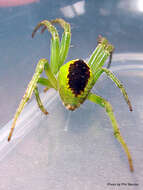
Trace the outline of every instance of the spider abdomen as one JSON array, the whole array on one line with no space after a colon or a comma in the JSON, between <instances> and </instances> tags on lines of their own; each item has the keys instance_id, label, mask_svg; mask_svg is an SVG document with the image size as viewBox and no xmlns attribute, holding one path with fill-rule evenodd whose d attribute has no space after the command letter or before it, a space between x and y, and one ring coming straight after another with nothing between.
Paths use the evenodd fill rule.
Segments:
<instances>
[{"instance_id":1,"label":"spider abdomen","mask_svg":"<svg viewBox=\"0 0 143 190\"><path fill-rule=\"evenodd\" d=\"M59 73L58 78L59 92L62 100L67 109L72 110L74 110L80 106L80 104L82 104L86 98L93 85L93 76L89 66L82 60L76 59L78 60L73 60L67 63L61 67Z\"/></svg>"}]
</instances>

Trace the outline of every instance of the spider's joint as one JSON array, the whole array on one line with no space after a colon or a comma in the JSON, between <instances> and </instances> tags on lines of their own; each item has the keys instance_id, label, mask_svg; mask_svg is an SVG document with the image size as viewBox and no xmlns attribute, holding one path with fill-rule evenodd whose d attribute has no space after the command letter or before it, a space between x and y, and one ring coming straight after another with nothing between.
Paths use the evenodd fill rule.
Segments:
<instances>
[{"instance_id":1,"label":"spider's joint","mask_svg":"<svg viewBox=\"0 0 143 190\"><path fill-rule=\"evenodd\" d=\"M106 111L109 112L113 112L113 110L111 105L108 101L105 103L104 104L106 108Z\"/></svg>"},{"instance_id":2,"label":"spider's joint","mask_svg":"<svg viewBox=\"0 0 143 190\"><path fill-rule=\"evenodd\" d=\"M105 50L109 55L112 51L113 53L114 47L114 46L109 43L108 40L100 35L99 35L97 40L99 45L100 43L102 46L102 48L103 46Z\"/></svg>"},{"instance_id":3,"label":"spider's joint","mask_svg":"<svg viewBox=\"0 0 143 190\"><path fill-rule=\"evenodd\" d=\"M48 63L46 59L43 58L42 60L41 58L37 65L36 70L36 72L41 73L42 73L42 72L44 69L46 63Z\"/></svg>"},{"instance_id":4,"label":"spider's joint","mask_svg":"<svg viewBox=\"0 0 143 190\"><path fill-rule=\"evenodd\" d=\"M114 133L115 138L116 138L120 135L120 131L118 130L117 129Z\"/></svg>"},{"instance_id":5,"label":"spider's joint","mask_svg":"<svg viewBox=\"0 0 143 190\"><path fill-rule=\"evenodd\" d=\"M107 44L107 46L105 48L106 51L110 53L109 54L114 51L114 46L110 44Z\"/></svg>"}]
</instances>

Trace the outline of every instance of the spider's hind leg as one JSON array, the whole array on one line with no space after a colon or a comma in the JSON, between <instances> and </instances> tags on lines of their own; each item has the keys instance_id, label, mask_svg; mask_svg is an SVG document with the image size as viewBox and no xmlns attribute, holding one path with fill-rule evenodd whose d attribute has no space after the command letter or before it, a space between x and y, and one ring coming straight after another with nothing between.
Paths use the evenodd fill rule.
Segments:
<instances>
[{"instance_id":1,"label":"spider's hind leg","mask_svg":"<svg viewBox=\"0 0 143 190\"><path fill-rule=\"evenodd\" d=\"M133 167L132 158L129 150L128 147L125 142L123 138L120 133L116 119L113 112L111 104L107 101L101 97L96 95L97 94L92 94L91 92L88 96L88 100L89 100L94 103L99 104L100 106L105 108L108 115L111 121L114 132L114 135L118 141L119 141L123 148L125 152L128 159L129 164L130 168L130 171L133 172Z\"/></svg>"},{"instance_id":2,"label":"spider's hind leg","mask_svg":"<svg viewBox=\"0 0 143 190\"><path fill-rule=\"evenodd\" d=\"M112 80L121 91L125 100L129 107L129 110L132 111L132 106L127 93L123 85L115 75L109 70L105 68L102 68L102 71L106 73L108 77Z\"/></svg>"}]
</instances>

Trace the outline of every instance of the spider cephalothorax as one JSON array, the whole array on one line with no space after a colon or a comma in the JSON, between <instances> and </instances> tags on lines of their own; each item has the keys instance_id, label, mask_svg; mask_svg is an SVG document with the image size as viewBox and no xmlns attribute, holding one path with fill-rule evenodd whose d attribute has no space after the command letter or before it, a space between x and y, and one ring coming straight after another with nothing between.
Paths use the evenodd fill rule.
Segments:
<instances>
[{"instance_id":1,"label":"spider cephalothorax","mask_svg":"<svg viewBox=\"0 0 143 190\"><path fill-rule=\"evenodd\" d=\"M113 50L113 46L108 42L106 38L99 36L98 40L98 44L95 50L94 50L87 63L80 59L72 60L65 64L64 63L69 51L71 36L70 24L66 22L62 19L56 19L51 21L45 20L39 23L33 31L32 36L33 38L38 28L42 27L41 33L48 29L52 36L51 41L51 50L50 65L47 59L40 59L37 65L35 72L31 80L16 112L8 139L10 140L18 118L26 103L31 97L33 92L34 92L39 107L44 114L48 114L41 101L39 94L37 85L40 84L46 86L45 91L53 87L57 91L59 91L62 101L66 108L73 111L81 105L85 100L89 100L94 103L98 104L105 109L111 121L115 136L122 146L127 156L131 172L133 169L132 159L129 150L123 138L120 133L116 119L113 112L111 104L103 98L91 92L92 87L93 87L103 72L112 80L121 91L129 107L130 111L132 111L132 107L127 94L124 87L118 79L114 75L111 71L103 67L103 66ZM59 24L64 30L64 32L61 41L59 35L53 24ZM40 76L44 70L47 77L48 78L44 78Z\"/></svg>"}]
</instances>

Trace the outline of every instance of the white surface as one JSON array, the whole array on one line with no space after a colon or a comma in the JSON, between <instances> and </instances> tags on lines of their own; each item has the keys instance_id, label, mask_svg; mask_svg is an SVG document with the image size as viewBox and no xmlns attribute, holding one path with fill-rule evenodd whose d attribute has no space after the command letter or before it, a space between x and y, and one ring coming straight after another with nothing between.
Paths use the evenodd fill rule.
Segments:
<instances>
[{"instance_id":1,"label":"white surface","mask_svg":"<svg viewBox=\"0 0 143 190\"><path fill-rule=\"evenodd\" d=\"M0 148L0 165L1 171L0 176L2 183L0 183L0 189L15 190L24 189L45 190L50 189L59 190L66 189L70 190L109 189L142 189L143 181L143 167L142 163L143 157L142 151L143 143L142 137L143 131L143 100L141 84L143 76L143 70L139 63L127 65L127 61L124 69L124 62L118 66L113 66L112 68L118 77L125 85L133 106L133 113L129 112L128 108L120 92L105 75L98 81L94 90L98 94L108 99L114 108L115 114L119 124L121 132L131 152L135 171L132 174L129 170L128 161L122 148L113 136L113 132L111 124L106 114L104 109L87 101L76 112L70 112L64 108L59 98L58 94L51 90L46 94L41 94L44 103L50 114L45 117L39 110L35 100L28 104L22 113L16 128L12 141L9 143L6 141L11 123L11 120L0 132L0 137L1 141ZM115 183L115 187L111 187L108 183ZM139 186L129 186L128 183L135 184Z\"/></svg>"}]
</instances>

